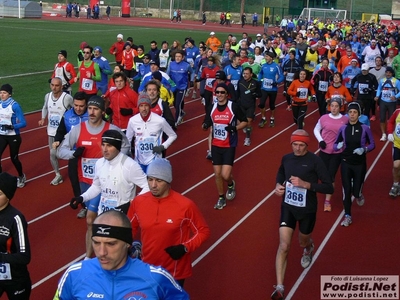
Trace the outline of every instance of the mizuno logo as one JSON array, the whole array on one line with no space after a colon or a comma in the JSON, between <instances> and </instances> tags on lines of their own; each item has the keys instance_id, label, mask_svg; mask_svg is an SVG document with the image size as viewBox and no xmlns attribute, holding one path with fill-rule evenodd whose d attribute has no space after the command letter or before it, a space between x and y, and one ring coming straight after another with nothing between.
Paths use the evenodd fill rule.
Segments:
<instances>
[{"instance_id":1,"label":"mizuno logo","mask_svg":"<svg viewBox=\"0 0 400 300\"><path fill-rule=\"evenodd\" d=\"M103 227L99 227L97 233L104 234L108 234L110 233L105 231L111 229L110 227L105 228Z\"/></svg>"}]
</instances>

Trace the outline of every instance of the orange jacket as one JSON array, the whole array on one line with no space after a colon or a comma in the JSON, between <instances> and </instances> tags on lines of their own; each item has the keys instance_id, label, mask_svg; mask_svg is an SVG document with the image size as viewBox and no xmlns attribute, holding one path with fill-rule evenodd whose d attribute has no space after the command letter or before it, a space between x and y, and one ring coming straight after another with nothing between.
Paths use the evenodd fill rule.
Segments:
<instances>
[{"instance_id":1,"label":"orange jacket","mask_svg":"<svg viewBox=\"0 0 400 300\"><path fill-rule=\"evenodd\" d=\"M328 90L325 96L325 100L332 99L330 98L340 96L344 98L346 102L342 104L340 111L343 112L344 112L346 108L346 104L351 102L353 101L352 97L347 88L343 85L342 85L339 87L335 87L333 85L329 86ZM330 113L330 105L328 105L327 109Z\"/></svg>"},{"instance_id":2,"label":"orange jacket","mask_svg":"<svg viewBox=\"0 0 400 300\"><path fill-rule=\"evenodd\" d=\"M290 85L287 91L287 92L291 97L292 95L292 105L295 106L304 106L308 104L308 96L312 95L313 96L315 95L315 91L313 86L310 82L310 81L306 80L302 83L299 79L295 79Z\"/></svg>"},{"instance_id":3,"label":"orange jacket","mask_svg":"<svg viewBox=\"0 0 400 300\"><path fill-rule=\"evenodd\" d=\"M222 43L221 42L217 37L213 36L211 37L209 37L206 41L206 46L210 48L213 52L217 52L219 47L220 47Z\"/></svg>"},{"instance_id":4,"label":"orange jacket","mask_svg":"<svg viewBox=\"0 0 400 300\"><path fill-rule=\"evenodd\" d=\"M344 69L351 64L351 60L354 59L356 59L358 62L357 55L353 52L351 56L349 58L346 54L346 56L342 56L339 61L337 65L338 72L343 73ZM359 64L357 61L357 65L359 68Z\"/></svg>"}]
</instances>

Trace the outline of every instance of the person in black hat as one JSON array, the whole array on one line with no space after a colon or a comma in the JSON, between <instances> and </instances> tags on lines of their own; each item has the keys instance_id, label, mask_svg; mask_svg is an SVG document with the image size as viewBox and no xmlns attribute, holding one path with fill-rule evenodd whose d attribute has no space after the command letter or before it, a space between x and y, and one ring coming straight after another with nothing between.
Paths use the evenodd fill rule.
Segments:
<instances>
[{"instance_id":1,"label":"person in black hat","mask_svg":"<svg viewBox=\"0 0 400 300\"><path fill-rule=\"evenodd\" d=\"M362 189L364 182L367 168L366 161L366 154L375 149L375 142L370 128L366 125L362 124L359 120L361 113L361 105L357 102L352 102L348 104L348 113L349 121L346 125L341 127L338 133L337 138L332 148L336 151L343 149L341 156L341 174L343 191L344 197L343 202L345 214L343 221L341 222L341 226L347 227L351 225L353 221L351 212L352 200L353 195L356 203L360 206L363 206L365 201L364 195L362 193Z\"/></svg>"},{"instance_id":2,"label":"person in black hat","mask_svg":"<svg viewBox=\"0 0 400 300\"><path fill-rule=\"evenodd\" d=\"M88 114L90 119L73 127L67 135L58 150L58 154L59 158L68 160L74 158L78 158L78 176L82 194L86 191L92 183L94 178L96 161L102 157L102 136L104 132L110 129L117 130L122 133L119 128L112 124L108 123L103 120L103 116L105 111L105 102L103 98L97 95L91 97L88 102ZM93 252L90 237L91 229L91 225L97 215L100 197L97 197L86 203L88 209L86 217L87 224L86 247L86 257L90 258ZM129 143L125 135L122 134L122 143L121 152L125 154L129 153L130 149Z\"/></svg>"},{"instance_id":3,"label":"person in black hat","mask_svg":"<svg viewBox=\"0 0 400 300\"><path fill-rule=\"evenodd\" d=\"M247 119L244 113L237 104L229 101L228 86L224 83L216 84L215 93L218 102L210 106L203 122L202 126L203 130L207 130L208 128L212 128L212 145L211 149L212 159L217 189L219 196L218 200L213 209L223 209L226 205L226 200L234 200L236 193L236 185L233 179L232 170L235 156L235 152L238 142L238 131L244 129L247 124ZM229 186L224 196L224 182ZM230 118L226 118L227 114Z\"/></svg>"},{"instance_id":4,"label":"person in black hat","mask_svg":"<svg viewBox=\"0 0 400 300\"><path fill-rule=\"evenodd\" d=\"M71 94L72 89L71 85L76 82L76 77L77 77L75 69L73 65L67 61L67 51L65 50L60 50L58 53L58 62L55 66L53 71L52 78L58 77L62 79L62 90L67 93Z\"/></svg>"},{"instance_id":5,"label":"person in black hat","mask_svg":"<svg viewBox=\"0 0 400 300\"><path fill-rule=\"evenodd\" d=\"M121 153L121 150L123 137L121 132L116 130L108 130L102 133L102 141L101 148L103 157L98 160L95 165L95 176L92 184L89 189L80 196L71 199L70 206L75 210L80 203L88 201L100 195L100 201L97 213L100 214L108 210L114 209L127 213L130 202L136 195L136 185L141 188L140 194L145 193L149 190L146 176L139 164L130 157L125 154Z\"/></svg>"},{"instance_id":6,"label":"person in black hat","mask_svg":"<svg viewBox=\"0 0 400 300\"><path fill-rule=\"evenodd\" d=\"M21 107L12 97L13 89L10 84L3 84L0 89L0 98L1 102L0 109L1 120L0 129L0 159L8 144L10 151L10 158L18 173L18 187L21 188L25 186L26 177L23 171L22 165L18 157L21 141L20 129L26 127L27 124ZM0 172L2 172L1 160L0 162Z\"/></svg>"},{"instance_id":7,"label":"person in black hat","mask_svg":"<svg viewBox=\"0 0 400 300\"><path fill-rule=\"evenodd\" d=\"M0 226L1 230L0 239L0 257L1 269L0 292L0 298L4 292L9 299L28 300L31 292L31 279L27 267L31 258L30 245L27 230L27 223L24 215L10 204L11 199L13 198L17 188L17 178L7 173L0 173Z\"/></svg>"}]
</instances>

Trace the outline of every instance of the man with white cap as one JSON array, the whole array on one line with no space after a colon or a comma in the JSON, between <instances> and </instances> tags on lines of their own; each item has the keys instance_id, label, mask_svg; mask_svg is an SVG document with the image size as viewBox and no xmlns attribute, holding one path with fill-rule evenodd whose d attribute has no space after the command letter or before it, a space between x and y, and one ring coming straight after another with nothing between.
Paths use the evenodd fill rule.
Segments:
<instances>
[{"instance_id":1,"label":"man with white cap","mask_svg":"<svg viewBox=\"0 0 400 300\"><path fill-rule=\"evenodd\" d=\"M141 239L143 247L142 260L147 263L160 266L168 270L181 286L183 286L184 280L192 275L191 253L199 247L210 235L210 230L203 217L200 211L194 202L171 189L172 175L172 167L168 160L160 158L156 158L149 166L147 170L147 179L150 190L150 192L137 196L132 202L128 212L128 217L132 224L133 236L135 237L140 226L141 232ZM154 222L156 217L159 221L156 225Z\"/></svg>"},{"instance_id":2,"label":"man with white cap","mask_svg":"<svg viewBox=\"0 0 400 300\"><path fill-rule=\"evenodd\" d=\"M139 95L138 104L139 113L130 118L128 125L126 134L129 141L135 147L132 151L134 158L142 168L145 173L149 164L157 157L161 157L163 151L169 147L177 137L177 135L165 119L157 114L151 111L151 102L150 97L146 94L143 93ZM169 137L163 142L162 142L163 134L164 133Z\"/></svg>"},{"instance_id":3,"label":"man with white cap","mask_svg":"<svg viewBox=\"0 0 400 300\"><path fill-rule=\"evenodd\" d=\"M277 282L275 290L271 296L272 300L279 300L284 299L284 287L283 283L287 264L287 259L293 234L298 222L299 227L299 241L300 245L304 250L301 262L303 268L309 267L312 261L312 256L314 248L314 244L311 235L316 221L317 203L317 193L321 193L328 194L333 193L333 187L331 179L327 170L321 158L308 150L308 146L310 142L309 134L304 129L298 129L293 132L290 139L293 152L283 156L276 178L276 183L275 194L282 197L281 214L279 233L280 239L279 246L276 257L276 276ZM311 166L306 168L303 166Z\"/></svg>"},{"instance_id":4,"label":"man with white cap","mask_svg":"<svg viewBox=\"0 0 400 300\"><path fill-rule=\"evenodd\" d=\"M358 94L357 99L361 101L364 107L363 114L369 117L370 112L371 110L371 106L375 106L374 95L376 90L378 86L378 82L375 76L369 73L369 65L365 62L361 67L361 73L357 75L351 80L350 87L350 92L353 96L358 89Z\"/></svg>"},{"instance_id":5,"label":"man with white cap","mask_svg":"<svg viewBox=\"0 0 400 300\"><path fill-rule=\"evenodd\" d=\"M350 63L350 65L345 67L342 73L343 77L343 84L344 82L346 87L350 93L351 84L351 80L356 76L361 73L361 70L359 66L358 68L358 60L353 58ZM340 58L343 59L344 57Z\"/></svg>"},{"instance_id":6,"label":"man with white cap","mask_svg":"<svg viewBox=\"0 0 400 300\"><path fill-rule=\"evenodd\" d=\"M73 209L76 209L80 203L90 200L100 195L100 202L98 206L98 215L111 209L118 210L127 213L130 202L136 195L136 185L141 188L141 194L149 191L147 183L146 176L136 161L125 154L121 153L122 139L122 132L115 130L107 130L102 135L102 142L101 146L103 157L97 160L94 169L95 175L92 184L87 191L78 197L72 198L70 204Z\"/></svg>"},{"instance_id":7,"label":"man with white cap","mask_svg":"<svg viewBox=\"0 0 400 300\"><path fill-rule=\"evenodd\" d=\"M69 267L61 278L54 298L55 300L76 299L147 299L170 300L189 300L188 295L162 267L152 266L130 256L132 240L132 230L128 219L125 214L114 210L110 210L98 216L95 221L91 235L91 241L97 258L76 263Z\"/></svg>"},{"instance_id":8,"label":"man with white cap","mask_svg":"<svg viewBox=\"0 0 400 300\"><path fill-rule=\"evenodd\" d=\"M217 52L219 48L222 44L220 40L215 36L215 32L211 31L213 32L210 32L210 36L206 41L205 45L213 51L213 53L217 53Z\"/></svg>"},{"instance_id":9,"label":"man with white cap","mask_svg":"<svg viewBox=\"0 0 400 300\"><path fill-rule=\"evenodd\" d=\"M118 34L117 37L117 41L110 47L109 52L111 54L115 56L116 65L117 64L121 64L122 60L122 55L124 48L125 43L123 39L123 35L122 34Z\"/></svg>"},{"instance_id":10,"label":"man with white cap","mask_svg":"<svg viewBox=\"0 0 400 300\"><path fill-rule=\"evenodd\" d=\"M85 192L91 185L95 176L95 165L98 159L102 158L102 136L105 131L111 129L120 131L120 129L114 125L106 122L102 119L105 111L105 103L104 99L97 95L90 98L88 102L88 110L89 118L88 120L73 127L70 132L66 135L64 140L58 150L58 156L63 159L78 158L78 175L81 188L81 192ZM91 241L91 227L93 222L97 215L100 197L96 197L86 204L88 209L86 217L87 226L86 241L86 259L90 258L93 251ZM130 151L129 143L125 135L123 135L123 140L121 150L125 155Z\"/></svg>"}]
</instances>

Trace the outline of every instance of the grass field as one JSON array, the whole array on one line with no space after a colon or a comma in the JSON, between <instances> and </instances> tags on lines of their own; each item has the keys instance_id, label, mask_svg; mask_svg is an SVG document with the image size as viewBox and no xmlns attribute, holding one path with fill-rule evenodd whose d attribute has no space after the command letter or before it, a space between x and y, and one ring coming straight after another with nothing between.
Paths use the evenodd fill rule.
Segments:
<instances>
[{"instance_id":1,"label":"grass field","mask_svg":"<svg viewBox=\"0 0 400 300\"><path fill-rule=\"evenodd\" d=\"M48 82L57 59L57 52L63 49L68 51L68 61L77 66L76 54L82 41L86 41L90 46L102 46L104 56L108 58L110 62L114 62L114 57L108 53L108 49L116 40L116 35L121 32L125 37L132 36L135 44L143 44L147 51L150 47L150 41L156 40L160 47L163 40L171 42L176 39L183 41L185 37L190 36L196 41L205 40L208 36L208 32L154 28L137 27L129 26L73 23L49 21L16 19L0 19L0 28L2 37L0 61L0 84L9 83L14 87L13 98L21 105L24 113L41 109L44 101L44 95L50 91ZM76 83L73 87L73 91L77 90Z\"/></svg>"}]
</instances>

